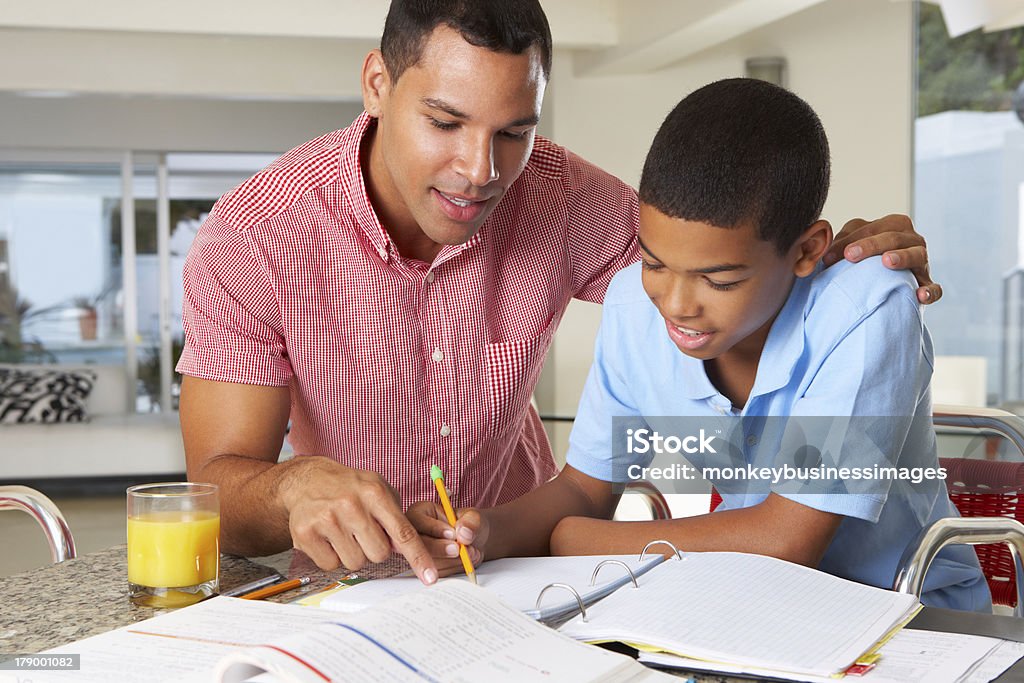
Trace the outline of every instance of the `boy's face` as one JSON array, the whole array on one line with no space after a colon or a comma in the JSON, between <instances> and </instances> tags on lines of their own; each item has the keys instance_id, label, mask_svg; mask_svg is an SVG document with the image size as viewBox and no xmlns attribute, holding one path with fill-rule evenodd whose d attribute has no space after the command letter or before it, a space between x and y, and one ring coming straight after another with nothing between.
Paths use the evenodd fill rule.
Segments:
<instances>
[{"instance_id":1,"label":"boy's face","mask_svg":"<svg viewBox=\"0 0 1024 683\"><path fill-rule=\"evenodd\" d=\"M643 263L642 278L644 289L665 320L667 334L682 352L697 359L710 360L728 353L758 358L772 322L787 298L795 277L794 271L795 255L780 256L773 244L758 238L752 226L724 229L705 223L672 218L645 204L641 204L639 233Z\"/></svg>"},{"instance_id":2,"label":"boy's face","mask_svg":"<svg viewBox=\"0 0 1024 683\"><path fill-rule=\"evenodd\" d=\"M500 53L468 44L457 31L443 26L434 30L424 47L420 61L402 73L397 83L392 83L378 51L370 54L364 67L364 102L369 113L379 119L369 162L373 202L389 232L399 231L407 235L422 233L436 245L460 245L476 233L507 190L522 171L531 152L546 83L539 52L535 47L519 55Z\"/></svg>"}]
</instances>

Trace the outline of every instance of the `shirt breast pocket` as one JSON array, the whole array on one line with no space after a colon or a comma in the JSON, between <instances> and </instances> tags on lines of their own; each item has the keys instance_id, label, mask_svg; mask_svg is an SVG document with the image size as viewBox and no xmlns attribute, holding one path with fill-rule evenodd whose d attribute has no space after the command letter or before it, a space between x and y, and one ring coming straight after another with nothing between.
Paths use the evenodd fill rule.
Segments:
<instances>
[{"instance_id":1,"label":"shirt breast pocket","mask_svg":"<svg viewBox=\"0 0 1024 683\"><path fill-rule=\"evenodd\" d=\"M521 424L523 416L538 379L558 321L558 316L554 315L540 334L527 339L489 344L485 347L485 364L488 404L488 435L495 437L508 434L512 428Z\"/></svg>"}]
</instances>

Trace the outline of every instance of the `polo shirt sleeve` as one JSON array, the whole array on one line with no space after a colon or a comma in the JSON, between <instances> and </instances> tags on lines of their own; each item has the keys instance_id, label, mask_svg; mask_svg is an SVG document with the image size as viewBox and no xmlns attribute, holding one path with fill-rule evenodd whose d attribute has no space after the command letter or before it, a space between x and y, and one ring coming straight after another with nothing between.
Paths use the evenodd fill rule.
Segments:
<instances>
[{"instance_id":1,"label":"polo shirt sleeve","mask_svg":"<svg viewBox=\"0 0 1024 683\"><path fill-rule=\"evenodd\" d=\"M621 335L617 334L619 306L605 305L601 325L595 344L595 353L570 436L566 462L571 466L587 475L603 481L626 481L628 467L633 464L649 465L650 457L644 463L634 455L627 456L623 444L615 442L616 438L621 439L627 422L643 423L625 377L629 374L624 364L629 362L630 356L621 345ZM615 421L622 421L614 431L619 437L613 437L613 425Z\"/></svg>"},{"instance_id":2,"label":"polo shirt sleeve","mask_svg":"<svg viewBox=\"0 0 1024 683\"><path fill-rule=\"evenodd\" d=\"M563 179L568 215L568 245L571 268L571 285L574 298L601 303L614 274L639 259L637 239L638 215L638 200L635 190L613 176L566 150L566 164Z\"/></svg>"},{"instance_id":3,"label":"polo shirt sleeve","mask_svg":"<svg viewBox=\"0 0 1024 683\"><path fill-rule=\"evenodd\" d=\"M201 227L185 261L183 276L183 312L184 348L176 370L183 374L209 380L268 386L288 386L292 373L287 354L280 311L267 270L259 261L246 233L235 229L213 213Z\"/></svg>"},{"instance_id":4,"label":"polo shirt sleeve","mask_svg":"<svg viewBox=\"0 0 1024 683\"><path fill-rule=\"evenodd\" d=\"M792 406L782 453L799 451L799 447L810 447L820 452L822 465L860 472L824 483L806 482L801 493L785 486L776 492L798 502L820 510L877 522L893 484L908 485L907 481L878 475L878 468L910 468L920 465L935 465L928 388L932 369L930 344L912 287L901 281L887 291L876 306L866 307L863 300L864 292L848 291L840 286L830 287L828 295L815 304L823 314L809 318L806 339L817 338L832 347L814 372L813 379Z\"/></svg>"}]
</instances>

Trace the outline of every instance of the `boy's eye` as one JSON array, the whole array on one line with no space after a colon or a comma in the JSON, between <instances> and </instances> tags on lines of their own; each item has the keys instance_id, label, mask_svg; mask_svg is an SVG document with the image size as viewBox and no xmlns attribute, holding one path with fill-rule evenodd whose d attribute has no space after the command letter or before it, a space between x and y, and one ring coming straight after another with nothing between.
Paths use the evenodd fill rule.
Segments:
<instances>
[{"instance_id":1,"label":"boy's eye","mask_svg":"<svg viewBox=\"0 0 1024 683\"><path fill-rule=\"evenodd\" d=\"M738 281L725 283L717 282L709 278L704 278L706 283L713 289L719 291L727 291L735 288L743 281Z\"/></svg>"},{"instance_id":2,"label":"boy's eye","mask_svg":"<svg viewBox=\"0 0 1024 683\"><path fill-rule=\"evenodd\" d=\"M445 121L440 120L432 117L428 117L431 125L440 130L448 131L457 128L458 124L457 122Z\"/></svg>"}]
</instances>

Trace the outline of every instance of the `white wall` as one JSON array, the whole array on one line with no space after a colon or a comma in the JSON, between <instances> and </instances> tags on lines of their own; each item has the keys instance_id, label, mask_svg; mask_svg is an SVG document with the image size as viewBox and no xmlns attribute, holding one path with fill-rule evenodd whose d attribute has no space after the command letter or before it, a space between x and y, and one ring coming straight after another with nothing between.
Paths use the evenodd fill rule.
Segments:
<instances>
[{"instance_id":1,"label":"white wall","mask_svg":"<svg viewBox=\"0 0 1024 683\"><path fill-rule=\"evenodd\" d=\"M677 65L652 74L637 76L577 77L570 55L558 54L551 86L554 139L636 187L649 144L665 115L685 94L710 81L743 75L745 59L758 56L784 56L788 62L789 88L810 102L821 118L829 136L833 163L831 192L823 214L838 229L851 217L873 217L910 210L913 16L911 4L879 0L830 0L693 56ZM559 329L543 380L546 390L539 395L542 413L573 416L589 365L601 307L574 301ZM569 426L553 425L550 430L555 451L564 452Z\"/></svg>"}]
</instances>

